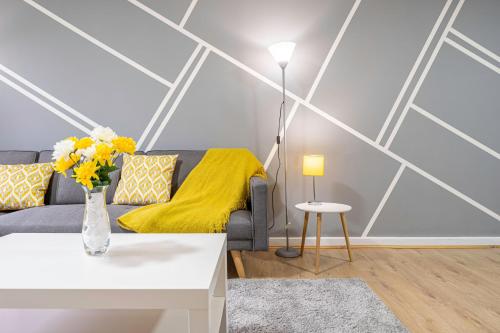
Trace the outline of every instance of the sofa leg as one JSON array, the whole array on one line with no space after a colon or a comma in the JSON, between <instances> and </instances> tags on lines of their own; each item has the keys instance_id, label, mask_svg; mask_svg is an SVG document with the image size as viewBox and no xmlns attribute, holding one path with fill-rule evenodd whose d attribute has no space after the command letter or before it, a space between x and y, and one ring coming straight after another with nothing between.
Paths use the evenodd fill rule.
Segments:
<instances>
[{"instance_id":1,"label":"sofa leg","mask_svg":"<svg viewBox=\"0 0 500 333\"><path fill-rule=\"evenodd\" d=\"M235 250L231 250L230 252L237 271L238 277L241 278L245 278L245 272L241 254L241 251Z\"/></svg>"}]
</instances>

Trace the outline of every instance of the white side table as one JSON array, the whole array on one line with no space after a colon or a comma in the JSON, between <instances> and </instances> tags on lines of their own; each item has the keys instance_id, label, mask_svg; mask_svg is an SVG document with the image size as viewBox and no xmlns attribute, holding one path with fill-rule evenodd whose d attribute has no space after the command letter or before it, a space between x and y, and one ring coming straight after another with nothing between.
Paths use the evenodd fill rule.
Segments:
<instances>
[{"instance_id":1,"label":"white side table","mask_svg":"<svg viewBox=\"0 0 500 333\"><path fill-rule=\"evenodd\" d=\"M305 202L294 205L296 208L305 212L303 229L300 255L303 255L305 240L309 217L309 213L317 213L317 224L316 247L316 256L315 265L316 273L319 273L320 254L319 256L321 232L322 213L339 213L342 226L345 238L349 261L352 261L352 257L350 247L348 228L346 223L344 214L352 209L350 206L344 204L324 202L320 204L312 204Z\"/></svg>"}]
</instances>

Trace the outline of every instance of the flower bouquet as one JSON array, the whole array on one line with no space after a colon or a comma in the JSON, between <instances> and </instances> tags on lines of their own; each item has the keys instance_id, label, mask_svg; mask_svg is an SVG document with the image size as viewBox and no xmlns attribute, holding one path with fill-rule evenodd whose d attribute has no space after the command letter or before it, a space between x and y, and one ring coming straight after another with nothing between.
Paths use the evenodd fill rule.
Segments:
<instances>
[{"instance_id":1,"label":"flower bouquet","mask_svg":"<svg viewBox=\"0 0 500 333\"><path fill-rule=\"evenodd\" d=\"M54 170L66 177L66 172L71 169L73 173L71 177L82 186L85 193L85 207L82 232L84 247L87 253L91 255L100 255L105 253L109 247L110 225L106 205L106 189L111 183L110 173L118 169L115 163L116 159L123 153L134 154L136 147L135 141L131 138L117 136L115 132L108 127L97 127L91 132L90 136L79 139L75 137L69 137L54 144L53 160Z\"/></svg>"}]
</instances>

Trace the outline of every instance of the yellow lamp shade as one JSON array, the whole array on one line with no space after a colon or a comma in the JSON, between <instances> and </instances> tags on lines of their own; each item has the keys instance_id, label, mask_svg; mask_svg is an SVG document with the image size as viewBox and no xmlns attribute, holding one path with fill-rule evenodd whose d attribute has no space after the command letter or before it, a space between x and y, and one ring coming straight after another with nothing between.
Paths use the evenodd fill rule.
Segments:
<instances>
[{"instance_id":1,"label":"yellow lamp shade","mask_svg":"<svg viewBox=\"0 0 500 333\"><path fill-rule=\"evenodd\" d=\"M324 155L305 155L303 158L303 175L308 176L323 176L324 174Z\"/></svg>"}]
</instances>

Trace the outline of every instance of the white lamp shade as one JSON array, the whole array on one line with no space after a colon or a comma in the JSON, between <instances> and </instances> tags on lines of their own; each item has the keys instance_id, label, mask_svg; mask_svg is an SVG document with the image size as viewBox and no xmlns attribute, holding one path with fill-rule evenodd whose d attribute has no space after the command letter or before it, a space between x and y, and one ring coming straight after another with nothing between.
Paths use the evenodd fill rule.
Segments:
<instances>
[{"instance_id":1,"label":"white lamp shade","mask_svg":"<svg viewBox=\"0 0 500 333\"><path fill-rule=\"evenodd\" d=\"M291 58L296 44L292 42L280 42L272 45L268 47L269 51L277 63L281 66L286 66L289 62Z\"/></svg>"},{"instance_id":2,"label":"white lamp shade","mask_svg":"<svg viewBox=\"0 0 500 333\"><path fill-rule=\"evenodd\" d=\"M325 161L324 155L305 155L303 158L303 175L308 176L324 176L324 159Z\"/></svg>"}]
</instances>

